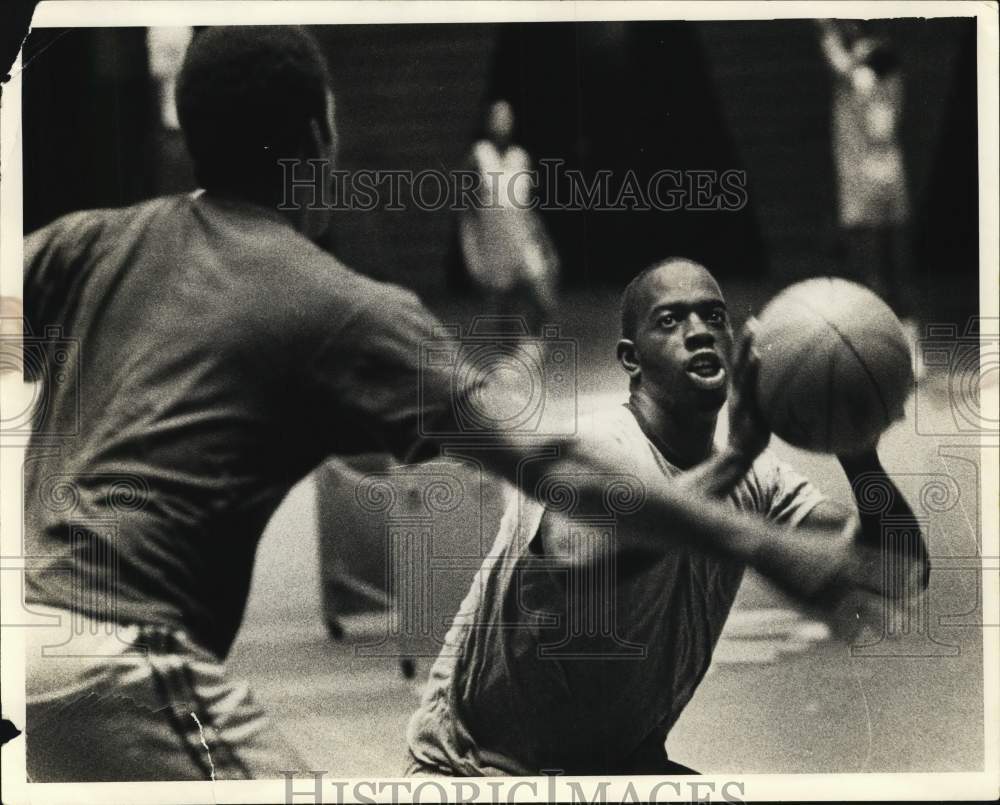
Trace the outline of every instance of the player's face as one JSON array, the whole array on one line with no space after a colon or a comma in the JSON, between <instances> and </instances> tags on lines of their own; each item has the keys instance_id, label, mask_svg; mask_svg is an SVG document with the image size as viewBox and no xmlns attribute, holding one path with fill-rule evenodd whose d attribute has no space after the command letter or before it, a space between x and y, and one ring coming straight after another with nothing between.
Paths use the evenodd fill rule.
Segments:
<instances>
[{"instance_id":1,"label":"player's face","mask_svg":"<svg viewBox=\"0 0 1000 805\"><path fill-rule=\"evenodd\" d=\"M707 270L695 263L679 262L664 267L650 275L643 286L642 313L636 332L635 360L639 368L640 387L657 401L670 408L693 413L716 413L726 400L733 340L733 336L725 302L718 284Z\"/></svg>"}]
</instances>

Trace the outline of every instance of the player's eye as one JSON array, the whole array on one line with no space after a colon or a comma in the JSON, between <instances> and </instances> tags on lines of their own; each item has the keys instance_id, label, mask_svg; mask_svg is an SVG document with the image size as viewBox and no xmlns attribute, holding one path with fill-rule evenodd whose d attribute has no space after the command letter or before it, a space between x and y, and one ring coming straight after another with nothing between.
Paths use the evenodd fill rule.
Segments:
<instances>
[{"instance_id":1,"label":"player's eye","mask_svg":"<svg viewBox=\"0 0 1000 805\"><path fill-rule=\"evenodd\" d=\"M667 328L675 326L677 322L676 319L672 313L661 313L657 320L658 326Z\"/></svg>"},{"instance_id":2,"label":"player's eye","mask_svg":"<svg viewBox=\"0 0 1000 805\"><path fill-rule=\"evenodd\" d=\"M721 309L714 309L709 313L708 320L710 323L717 324L725 324L727 319L726 312Z\"/></svg>"}]
</instances>

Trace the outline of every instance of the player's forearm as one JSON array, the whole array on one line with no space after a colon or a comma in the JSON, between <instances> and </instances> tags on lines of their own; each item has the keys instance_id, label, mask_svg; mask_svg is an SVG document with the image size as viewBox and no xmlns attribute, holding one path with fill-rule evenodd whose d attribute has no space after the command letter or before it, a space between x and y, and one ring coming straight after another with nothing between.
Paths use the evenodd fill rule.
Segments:
<instances>
[{"instance_id":1,"label":"player's forearm","mask_svg":"<svg viewBox=\"0 0 1000 805\"><path fill-rule=\"evenodd\" d=\"M917 520L908 502L883 468L876 452L872 450L860 455L840 457L839 460L851 486L861 523L860 543L872 549L890 551L908 559L920 566L925 585L929 569L928 552ZM887 504L874 510L870 499L874 496L879 499L886 497Z\"/></svg>"},{"instance_id":2,"label":"player's forearm","mask_svg":"<svg viewBox=\"0 0 1000 805\"><path fill-rule=\"evenodd\" d=\"M859 509L862 525L862 540L875 548L880 544L883 518L915 522L915 517L909 505L884 469L876 452L872 450L859 455L837 457L851 486L852 494ZM874 511L870 502L873 496L879 499L886 498L886 505Z\"/></svg>"},{"instance_id":3,"label":"player's forearm","mask_svg":"<svg viewBox=\"0 0 1000 805\"><path fill-rule=\"evenodd\" d=\"M755 568L787 593L803 603L814 603L845 573L851 560L846 541L831 539L828 533L819 533L807 528L793 529L767 521L762 516L738 512L707 497L692 494L682 495L679 488L660 483L647 488L643 507L637 514L619 518L617 533L621 550L647 551L657 555L682 544L722 558L743 562ZM880 584L880 578L874 578L872 584Z\"/></svg>"},{"instance_id":4,"label":"player's forearm","mask_svg":"<svg viewBox=\"0 0 1000 805\"><path fill-rule=\"evenodd\" d=\"M722 498L729 494L750 469L753 460L743 452L736 450L729 446L680 476L679 484L684 491L698 491L710 498Z\"/></svg>"},{"instance_id":5,"label":"player's forearm","mask_svg":"<svg viewBox=\"0 0 1000 805\"><path fill-rule=\"evenodd\" d=\"M762 518L750 518L722 508L695 485L669 483L663 475L636 464L630 457L611 455L583 437L536 446L534 456L552 456L524 462L525 452L504 446L488 455L491 469L505 477L529 495L544 498L544 491L553 479L572 485L574 498L573 515L613 517L616 521L616 546L620 551L661 553L673 544L683 543L697 545L709 551L742 558L751 556L765 536L760 530L767 525ZM727 456L703 471L714 476L715 489L722 490L741 469L741 463ZM617 506L606 496L611 479L625 479L635 493L628 507Z\"/></svg>"},{"instance_id":6,"label":"player's forearm","mask_svg":"<svg viewBox=\"0 0 1000 805\"><path fill-rule=\"evenodd\" d=\"M609 455L584 438L534 446L533 455L547 450L552 459L528 460L523 446L501 445L489 453L490 468L510 480L528 495L538 495L548 477L573 480L575 497L573 507L576 514L598 513L615 518L614 549L617 553L651 557L651 561L680 546L689 546L713 555L748 563L777 584L784 591L803 602L813 602L848 572L864 572L865 563L859 563L848 539L831 539L828 530L804 527L793 529L769 522L758 515L742 513L713 499L666 481L657 470L642 470L626 457ZM550 558L572 564L600 561L607 556L605 548L594 541L574 538L575 529L561 529L554 542L545 546ZM608 512L608 481L625 476L630 477L641 492L633 504ZM740 469L739 462L727 462L726 476ZM874 573L873 585L881 583L881 573ZM877 563L866 563L874 570Z\"/></svg>"},{"instance_id":7,"label":"player's forearm","mask_svg":"<svg viewBox=\"0 0 1000 805\"><path fill-rule=\"evenodd\" d=\"M617 533L622 550L647 550L655 556L677 544L687 544L707 553L743 562L757 570L783 591L802 604L827 608L852 589L880 596L892 591L914 591L922 574L921 568L914 563L900 563L898 578L887 579L883 572L880 551L862 544L856 539L856 526L849 521L839 535L831 536L828 529L802 526L794 529L767 521L762 517L736 511L704 497L679 497L676 488L661 483L648 488L644 506L633 516L619 518Z\"/></svg>"},{"instance_id":8,"label":"player's forearm","mask_svg":"<svg viewBox=\"0 0 1000 805\"><path fill-rule=\"evenodd\" d=\"M630 474L641 491L639 504L613 513L615 522L614 550L620 554L648 555L651 560L684 545L718 556L751 564L796 598L808 602L837 576L844 561L844 545L806 529L792 530L770 523L760 516L742 513L679 484L664 483L664 476L613 461L610 457L585 453L585 441L565 446L555 461L536 461L521 465L515 482L529 495L544 487L545 475L575 479L575 512L604 512L607 517L608 478ZM545 546L552 558L574 564L600 560L607 553L593 541L573 539L574 529L561 529L554 542ZM742 462L727 457L720 462L717 478L720 487L742 468Z\"/></svg>"}]
</instances>

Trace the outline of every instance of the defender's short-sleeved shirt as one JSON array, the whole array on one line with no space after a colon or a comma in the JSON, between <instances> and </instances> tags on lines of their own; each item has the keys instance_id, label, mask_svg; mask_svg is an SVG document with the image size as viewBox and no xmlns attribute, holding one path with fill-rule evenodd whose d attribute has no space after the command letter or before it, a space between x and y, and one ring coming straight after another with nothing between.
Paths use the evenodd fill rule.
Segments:
<instances>
[{"instance_id":1,"label":"defender's short-sleeved shirt","mask_svg":"<svg viewBox=\"0 0 1000 805\"><path fill-rule=\"evenodd\" d=\"M424 422L451 415L452 380L425 368L421 397L419 348L437 323L411 292L355 274L297 232L275 211L241 202L196 194L162 198L125 209L85 211L62 218L26 238L24 303L29 342L25 371L44 377L46 391L25 464L26 548L32 560L26 586L27 600L130 621L175 624L221 656L229 649L243 615L258 538L272 513L291 486L328 455L386 450L407 461L425 457L417 401L422 401Z\"/></svg>"},{"instance_id":2,"label":"defender's short-sleeved shirt","mask_svg":"<svg viewBox=\"0 0 1000 805\"><path fill-rule=\"evenodd\" d=\"M743 563L715 558L687 546L667 547L657 560L619 558L612 570L588 568L572 571L556 567L540 548L539 529L561 526L537 502L512 492L494 544L462 605L433 668L421 704L408 727L409 750L421 764L454 774L475 776L497 774L536 775L549 768L571 774L614 773L651 736L662 743L704 675L743 576ZM824 498L809 482L765 451L728 497L730 506L796 526ZM598 415L584 427L604 442L610 455L628 456L633 465L669 478L679 473L645 436L629 408L620 407ZM576 530L583 535L590 525L582 521Z\"/></svg>"}]
</instances>

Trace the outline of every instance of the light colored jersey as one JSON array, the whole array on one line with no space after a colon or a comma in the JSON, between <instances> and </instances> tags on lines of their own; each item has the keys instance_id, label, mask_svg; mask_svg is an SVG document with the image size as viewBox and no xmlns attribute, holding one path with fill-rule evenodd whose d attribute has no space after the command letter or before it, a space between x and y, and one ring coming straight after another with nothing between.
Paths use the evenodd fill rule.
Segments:
<instances>
[{"instance_id":1,"label":"light colored jersey","mask_svg":"<svg viewBox=\"0 0 1000 805\"><path fill-rule=\"evenodd\" d=\"M494 544L462 605L431 673L421 704L408 727L409 749L419 764L456 775L531 774L557 768L573 775L617 770L650 737L663 741L704 676L743 575L745 565L681 546L666 548L658 559L619 556L590 569L566 570L543 554L541 529L572 527L585 539L597 529L613 539L614 523L564 519L519 493L512 493ZM729 504L740 510L759 513L772 520L797 525L823 496L795 471L765 451L728 497ZM647 439L630 410L622 406L597 415L584 427L604 439L609 451L670 478L679 473Z\"/></svg>"}]
</instances>

